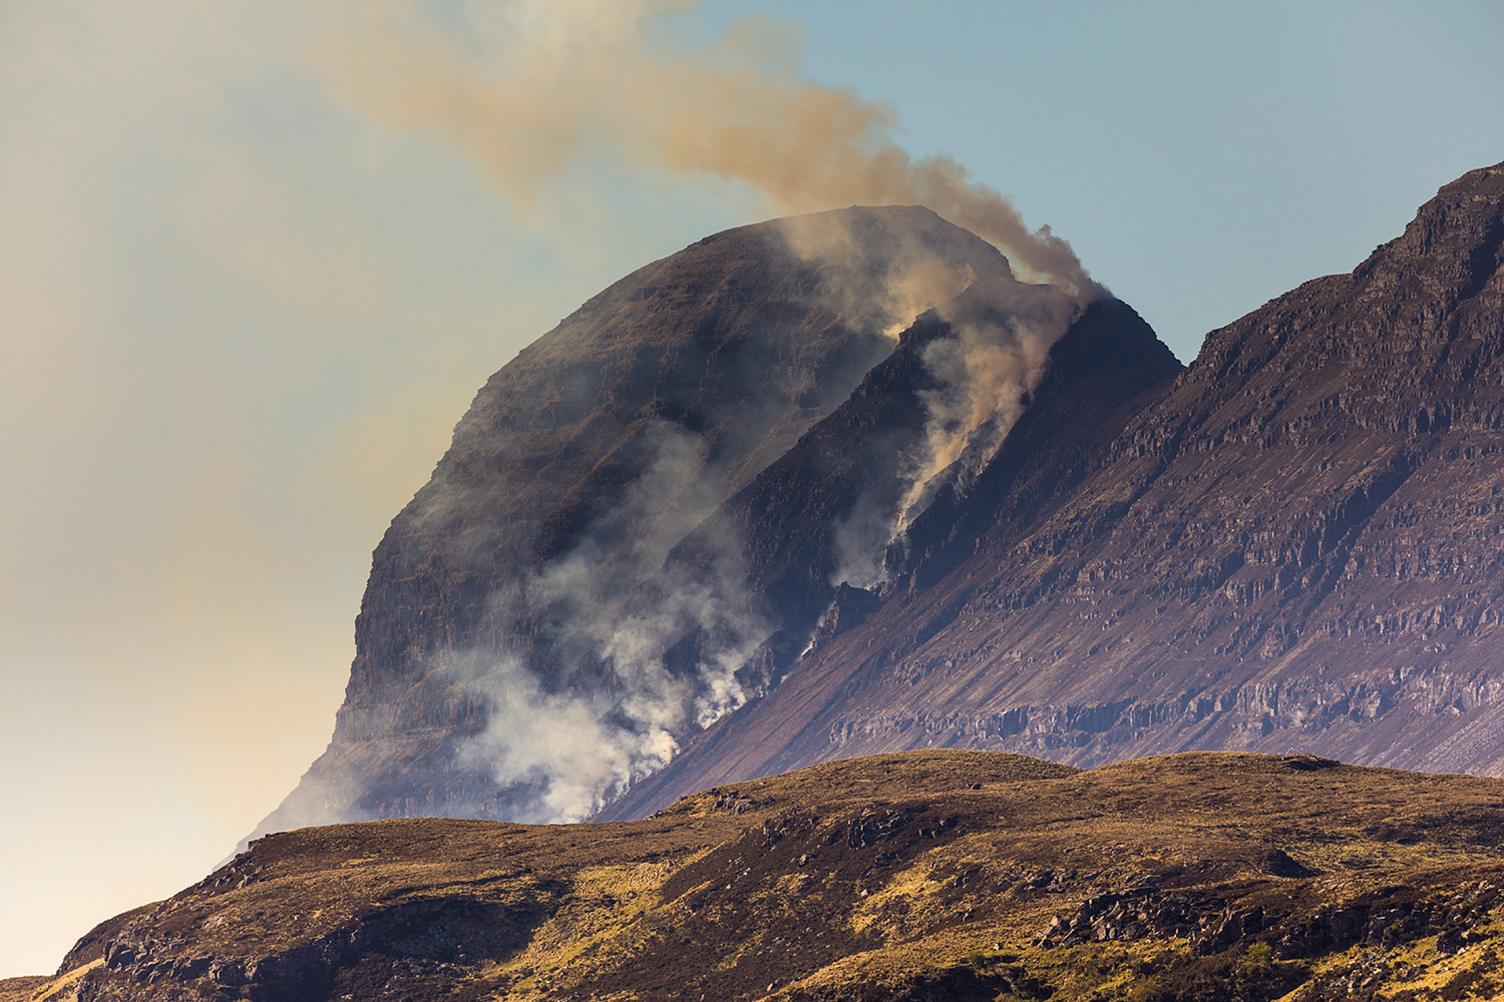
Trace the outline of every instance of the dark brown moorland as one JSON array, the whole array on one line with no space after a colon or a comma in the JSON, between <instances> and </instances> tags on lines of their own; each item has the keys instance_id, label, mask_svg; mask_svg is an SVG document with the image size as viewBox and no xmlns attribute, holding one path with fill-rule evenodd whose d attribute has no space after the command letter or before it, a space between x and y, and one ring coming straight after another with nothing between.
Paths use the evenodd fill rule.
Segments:
<instances>
[{"instance_id":1,"label":"dark brown moorland","mask_svg":"<svg viewBox=\"0 0 1504 1002\"><path fill-rule=\"evenodd\" d=\"M196 886L105 924L81 940L54 978L0 982L4 1002L245 999L260 1002L423 999L988 1000L1403 1000L1494 999L1504 992L1504 780L1351 767L1312 757L1204 753L1138 760L1085 771L1011 754L950 750L877 755L697 793L644 821L543 827L467 820L394 820L306 829L266 837Z\"/></svg>"}]
</instances>

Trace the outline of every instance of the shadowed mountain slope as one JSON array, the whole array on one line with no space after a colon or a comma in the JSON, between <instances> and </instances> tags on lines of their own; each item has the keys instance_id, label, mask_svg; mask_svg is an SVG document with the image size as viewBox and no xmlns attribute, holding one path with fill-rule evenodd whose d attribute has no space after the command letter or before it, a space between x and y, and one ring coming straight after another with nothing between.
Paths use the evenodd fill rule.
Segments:
<instances>
[{"instance_id":1,"label":"shadowed mountain slope","mask_svg":"<svg viewBox=\"0 0 1504 1002\"><path fill-rule=\"evenodd\" d=\"M1504 983L1504 781L1347 767L1316 758L1202 754L1136 761L1085 771L1023 757L967 750L864 757L696 794L651 819L625 824L530 826L463 820L392 820L270 835L191 889L104 926L70 953L56 978L0 986L0 998L116 1002L242 999L260 1002L426 999L678 999L849 1002L1135 999L1153 1002L1495 999Z\"/></svg>"}]
</instances>

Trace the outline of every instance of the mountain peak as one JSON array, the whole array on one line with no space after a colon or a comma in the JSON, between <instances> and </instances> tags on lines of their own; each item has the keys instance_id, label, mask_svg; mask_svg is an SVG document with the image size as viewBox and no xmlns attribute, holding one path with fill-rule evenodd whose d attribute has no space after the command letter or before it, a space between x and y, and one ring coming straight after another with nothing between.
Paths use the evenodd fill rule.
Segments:
<instances>
[{"instance_id":1,"label":"mountain peak","mask_svg":"<svg viewBox=\"0 0 1504 1002\"><path fill-rule=\"evenodd\" d=\"M1472 172L1440 190L1404 231L1352 272L1310 281L1217 331L1185 371L1129 306L1108 298L1083 306L1053 288L1018 282L996 249L919 206L855 207L731 230L639 270L606 290L488 381L434 476L378 547L357 633L357 657L334 743L293 800L272 826L320 818L455 813L532 820L582 816L623 793L601 816L637 814L694 788L842 756L942 744L1014 750L1085 764L1173 749L1297 750L1407 768L1490 769L1504 766L1501 515L1504 388L1495 377L1504 358L1504 165Z\"/></svg>"},{"instance_id":2,"label":"mountain peak","mask_svg":"<svg viewBox=\"0 0 1504 1002\"><path fill-rule=\"evenodd\" d=\"M1421 208L1401 236L1381 246L1353 272L1356 279L1376 286L1379 294L1428 295L1465 299L1478 293L1496 277L1504 265L1504 164L1472 170L1445 186Z\"/></svg>"}]
</instances>

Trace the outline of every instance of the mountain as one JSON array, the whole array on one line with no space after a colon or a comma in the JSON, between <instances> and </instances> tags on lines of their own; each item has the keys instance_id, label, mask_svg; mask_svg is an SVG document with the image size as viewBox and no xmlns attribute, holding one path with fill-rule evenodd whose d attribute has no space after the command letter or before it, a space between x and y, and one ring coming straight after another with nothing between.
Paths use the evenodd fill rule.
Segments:
<instances>
[{"instance_id":1,"label":"mountain","mask_svg":"<svg viewBox=\"0 0 1504 1002\"><path fill-rule=\"evenodd\" d=\"M356 655L330 746L261 831L332 820L423 814L550 818L583 812L564 789L552 791L557 804L538 806L549 763L521 761L512 775L497 777L487 723L506 716L550 723L552 744L611 745L612 756L570 764L576 771L618 782L656 761L715 692L682 677L659 679L658 661L673 659L624 627L653 628L671 640L698 629L730 649L762 640L761 624L692 606L684 597L703 582L658 582L654 600L622 607L623 596L646 594L670 547L849 397L870 368L893 351L893 331L976 280L1013 282L1006 260L990 245L919 207L856 208L728 230L637 271L599 294L497 372L479 391L427 485L394 520L377 548L356 626ZM739 555L729 546L706 560L734 563ZM657 687L649 694L633 680L646 674ZM735 610L735 595L721 594L720 608Z\"/></svg>"},{"instance_id":2,"label":"mountain","mask_svg":"<svg viewBox=\"0 0 1504 1002\"><path fill-rule=\"evenodd\" d=\"M876 513L883 528L906 489L903 466L926 438L927 396L940 392L926 354L955 337L956 328L993 312L998 298L986 283L976 283L954 301L918 317L889 356L873 368L845 402L719 508L672 552L671 560L692 564L704 563L704 539L743 539L745 588L780 627L761 650L759 683L770 690L806 648L851 628L880 601L876 592L851 586L851 541L863 517ZM1131 307L1114 299L1102 299L1086 307L1049 351L1047 367L993 463L976 481L963 487L939 477L902 545L965 546L982 525L975 517L976 500L1011 492L1014 510L986 512L985 519L1019 518L1051 497L1068 491L1080 476L1084 458L1106 443L1146 400L1163 391L1182 367ZM884 549L885 537L871 551L873 566L898 558ZM943 524L950 530L944 539L934 527Z\"/></svg>"},{"instance_id":3,"label":"mountain","mask_svg":"<svg viewBox=\"0 0 1504 1002\"><path fill-rule=\"evenodd\" d=\"M527 826L475 820L388 820L269 835L194 887L106 923L83 938L54 977L0 983L0 998L115 1002L241 999L259 1002L426 999L582 1000L611 998L873 1002L1130 999L1154 1002L1494 999L1504 988L1504 780L1348 767L1317 758L1202 753L1121 763L1088 771L1009 754L946 750L860 758L698 793L645 820L622 824Z\"/></svg>"},{"instance_id":4,"label":"mountain","mask_svg":"<svg viewBox=\"0 0 1504 1002\"><path fill-rule=\"evenodd\" d=\"M432 815L547 821L638 818L694 790L854 755L946 745L1008 750L1078 765L1191 749L1309 752L1367 764L1488 773L1504 770L1504 466L1504 166L1462 176L1350 274L1313 280L1213 334L1184 371L1129 305L1106 295L1088 302L1020 279L993 247L919 207L857 208L729 230L634 273L593 299L486 382L433 475L378 546L356 630L357 654L331 745L261 832L339 820Z\"/></svg>"},{"instance_id":5,"label":"mountain","mask_svg":"<svg viewBox=\"0 0 1504 1002\"><path fill-rule=\"evenodd\" d=\"M723 233L624 278L491 378L456 431L453 447L378 547L357 630L357 658L330 748L263 830L316 820L426 814L532 821L595 817L588 825L406 817L271 834L180 895L109 920L83 937L55 976L0 983L0 1001L663 998L818 1000L1486 1000L1504 992L1504 780L1440 771L1504 772L1504 164L1463 175L1350 274L1315 279L1213 334L1183 371L1129 305L1107 296L1087 302L1017 278L997 251L921 208L853 209Z\"/></svg>"},{"instance_id":6,"label":"mountain","mask_svg":"<svg viewBox=\"0 0 1504 1002\"><path fill-rule=\"evenodd\" d=\"M1121 396L1131 418L1109 417L1068 450L1069 472L1059 470L1063 415L1103 403L1097 392L1061 389L1057 409L1046 417L1047 383L967 499L930 508L911 528L888 590L865 601L860 622L815 644L777 688L713 726L601 816L632 817L702 787L845 756L908 748L967 746L1014 750L1085 765L1140 755L1203 748L1317 752L1353 761L1435 770L1499 772L1504 760L1504 270L1504 165L1471 172L1441 190L1397 239L1380 247L1351 273L1313 280L1209 336L1194 365L1167 385L1165 367L1144 366L1138 391Z\"/></svg>"}]
</instances>

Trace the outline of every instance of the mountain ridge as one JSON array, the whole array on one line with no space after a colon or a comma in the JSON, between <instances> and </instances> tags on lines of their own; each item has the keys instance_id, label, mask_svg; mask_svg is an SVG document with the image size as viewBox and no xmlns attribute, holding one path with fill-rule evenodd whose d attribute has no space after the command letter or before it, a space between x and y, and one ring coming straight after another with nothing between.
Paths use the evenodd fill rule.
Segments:
<instances>
[{"instance_id":1,"label":"mountain ridge","mask_svg":"<svg viewBox=\"0 0 1504 1002\"><path fill-rule=\"evenodd\" d=\"M537 781L531 774L503 782L470 750L483 747L494 703L509 696L487 676L515 662L511 684L539 706L574 693L602 691L610 681L596 649L603 642L569 632L579 605L608 601L652 575L668 546L844 399L868 369L891 351L894 310L922 309L978 276L1009 277L1008 263L993 247L920 206L847 209L742 227L705 238L612 284L485 382L430 480L396 518L377 547L356 627L356 657L330 745L260 831L330 820L428 813L503 815L521 808ZM563 578L582 566L595 592Z\"/></svg>"},{"instance_id":2,"label":"mountain ridge","mask_svg":"<svg viewBox=\"0 0 1504 1002\"><path fill-rule=\"evenodd\" d=\"M131 1001L667 997L815 1002L1131 998L1150 1002L1494 999L1504 992L1504 780L1456 774L1504 770L1504 163L1446 184L1402 232L1347 273L1311 280L1210 334L1194 364L1183 369L1130 306L1109 297L1082 304L1016 280L1002 255L922 209L854 210L721 233L617 282L486 383L435 475L381 543L358 625L358 660L332 745L266 829L321 817L475 813L513 821L408 818L312 827L263 837L196 886L98 925L52 976L0 982L0 1000ZM594 824L515 824L583 812L594 804Z\"/></svg>"}]
</instances>

